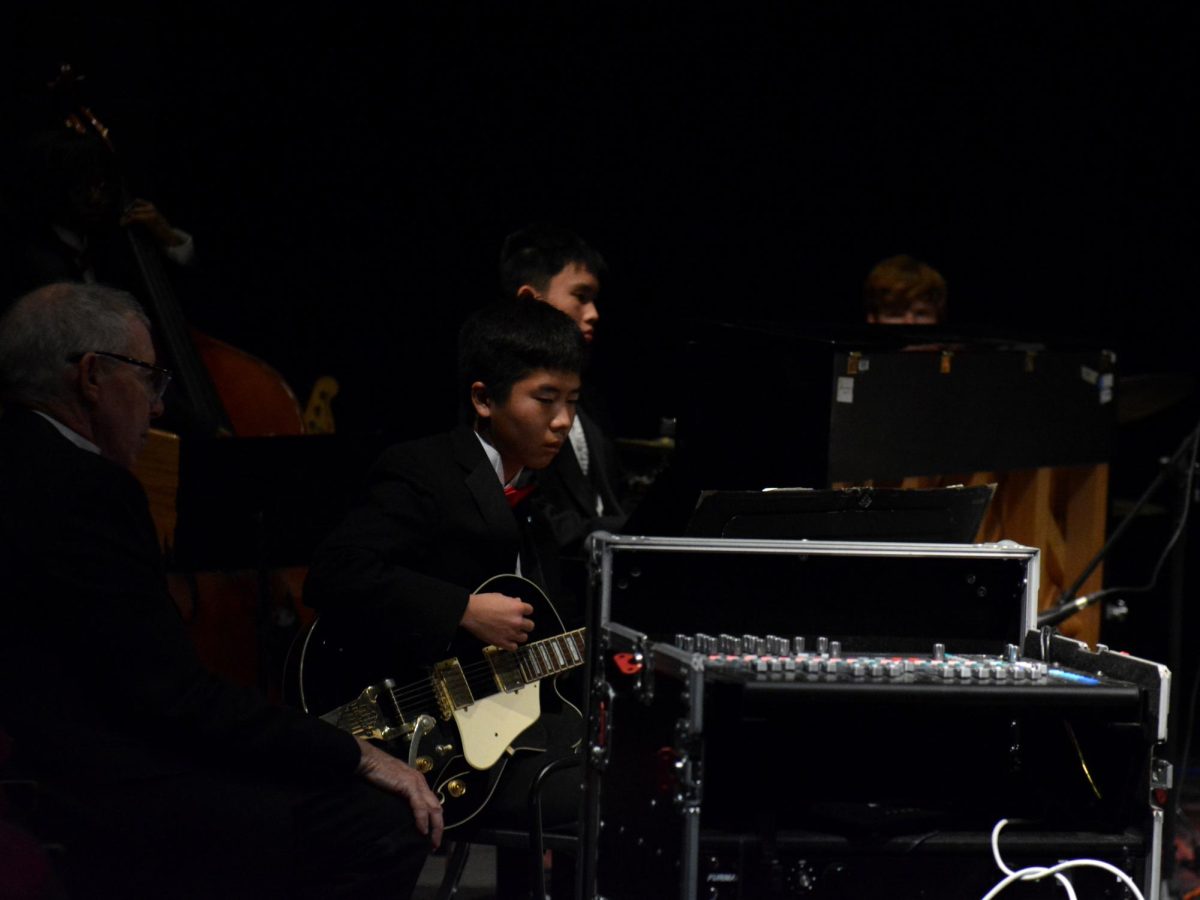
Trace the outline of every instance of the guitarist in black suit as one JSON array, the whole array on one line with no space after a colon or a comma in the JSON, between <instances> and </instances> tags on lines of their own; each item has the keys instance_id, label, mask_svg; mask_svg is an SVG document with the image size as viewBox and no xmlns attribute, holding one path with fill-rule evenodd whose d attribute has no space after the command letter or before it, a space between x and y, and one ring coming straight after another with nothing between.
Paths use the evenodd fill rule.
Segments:
<instances>
[{"instance_id":1,"label":"guitarist in black suit","mask_svg":"<svg viewBox=\"0 0 1200 900\"><path fill-rule=\"evenodd\" d=\"M584 343L572 319L545 304L504 302L475 312L459 335L459 391L469 423L453 431L391 447L372 467L366 493L318 549L308 575L304 600L319 611L321 624L355 633L356 654L413 663L416 669L488 644L515 651L534 629L533 607L520 599L491 591L473 592L492 575L516 572L555 595L556 555L552 533L526 495L535 490L534 472L545 468L565 446L579 392ZM549 747L550 754L520 754L507 762L503 778L475 822L525 821L529 782L555 754L569 753L579 738L579 717L544 714L522 737L521 743ZM545 821L574 820L579 802L578 775L569 772L543 794ZM580 625L581 611L557 607L566 628Z\"/></svg>"},{"instance_id":2,"label":"guitarist in black suit","mask_svg":"<svg viewBox=\"0 0 1200 900\"><path fill-rule=\"evenodd\" d=\"M17 758L43 786L42 808L55 815L54 835L66 844L67 887L71 897L407 897L442 826L442 808L419 773L367 742L221 681L201 667L166 586L161 555L144 492L129 470L142 449L151 419L160 414L169 372L156 366L148 321L133 297L109 288L55 283L18 300L0 320L0 643L0 724L13 738Z\"/></svg>"}]
</instances>

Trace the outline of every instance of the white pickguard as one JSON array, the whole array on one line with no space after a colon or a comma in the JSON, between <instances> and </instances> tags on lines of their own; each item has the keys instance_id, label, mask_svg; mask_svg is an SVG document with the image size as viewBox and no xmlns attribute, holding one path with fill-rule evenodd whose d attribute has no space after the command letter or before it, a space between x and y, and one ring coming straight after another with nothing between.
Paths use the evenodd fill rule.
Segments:
<instances>
[{"instance_id":1,"label":"white pickguard","mask_svg":"<svg viewBox=\"0 0 1200 900\"><path fill-rule=\"evenodd\" d=\"M453 717L458 727L463 754L468 764L477 769L487 769L497 762L516 737L540 717L540 698L536 682L509 693L497 694L478 700L469 707L454 710Z\"/></svg>"}]
</instances>

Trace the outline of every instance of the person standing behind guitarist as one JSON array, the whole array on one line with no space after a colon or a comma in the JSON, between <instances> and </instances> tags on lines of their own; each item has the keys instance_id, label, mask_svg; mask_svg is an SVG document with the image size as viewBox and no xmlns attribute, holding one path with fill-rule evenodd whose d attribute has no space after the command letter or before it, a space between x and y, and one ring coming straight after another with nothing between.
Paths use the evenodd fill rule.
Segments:
<instances>
[{"instance_id":1,"label":"person standing behind guitarist","mask_svg":"<svg viewBox=\"0 0 1200 900\"><path fill-rule=\"evenodd\" d=\"M571 318L548 305L524 300L497 304L476 311L460 330L458 358L460 400L466 423L453 431L393 446L372 467L364 495L316 551L305 586L304 601L319 612L322 624L353 633L358 652L396 663L396 681L407 664L417 670L455 655L453 647L494 645L514 651L535 627L532 607L518 598L474 589L496 574L516 573L540 585L553 599L557 581L556 547L547 523L529 499L533 471L545 469L566 445L576 409L584 350L582 337ZM504 821L515 815L523 828L530 782L554 754L567 754L579 738L579 718L543 714L521 737L551 746L552 754L519 754L509 762L496 791L476 821ZM542 794L545 821L574 820L579 808L578 778L570 772L554 776ZM557 608L568 629L579 624L578 610Z\"/></svg>"},{"instance_id":2,"label":"person standing behind guitarist","mask_svg":"<svg viewBox=\"0 0 1200 900\"><path fill-rule=\"evenodd\" d=\"M627 515L622 503L623 481L615 446L588 411L595 404L585 395L563 450L539 478L538 501L552 527L559 550L573 564L582 560L582 541L595 529L619 530ZM500 287L507 298L538 300L564 312L574 320L589 349L594 342L600 317L597 302L607 267L602 255L576 234L556 225L530 225L506 237L500 255Z\"/></svg>"}]
</instances>

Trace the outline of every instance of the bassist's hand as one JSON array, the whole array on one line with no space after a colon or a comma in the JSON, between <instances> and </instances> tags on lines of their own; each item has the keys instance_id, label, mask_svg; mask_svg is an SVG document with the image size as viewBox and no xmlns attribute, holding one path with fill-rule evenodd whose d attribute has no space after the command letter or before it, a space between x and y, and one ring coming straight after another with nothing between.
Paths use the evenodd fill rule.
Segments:
<instances>
[{"instance_id":1,"label":"bassist's hand","mask_svg":"<svg viewBox=\"0 0 1200 900\"><path fill-rule=\"evenodd\" d=\"M533 613L533 606L518 599L499 593L470 594L467 608L460 623L462 627L486 644L494 644L502 649L512 651L517 649L517 645L526 641L528 634L534 627L533 620L527 617Z\"/></svg>"},{"instance_id":2,"label":"bassist's hand","mask_svg":"<svg viewBox=\"0 0 1200 900\"><path fill-rule=\"evenodd\" d=\"M174 247L184 243L185 237L171 227L170 223L156 207L148 201L138 198L133 201L129 207L125 209L120 218L120 225L141 224L163 248Z\"/></svg>"},{"instance_id":3,"label":"bassist's hand","mask_svg":"<svg viewBox=\"0 0 1200 900\"><path fill-rule=\"evenodd\" d=\"M404 797L408 800L412 809L417 830L422 834L428 836L434 849L440 846L443 833L443 811L436 795L430 790L424 777L408 765L361 738L357 738L362 752L357 773L375 786Z\"/></svg>"}]
</instances>

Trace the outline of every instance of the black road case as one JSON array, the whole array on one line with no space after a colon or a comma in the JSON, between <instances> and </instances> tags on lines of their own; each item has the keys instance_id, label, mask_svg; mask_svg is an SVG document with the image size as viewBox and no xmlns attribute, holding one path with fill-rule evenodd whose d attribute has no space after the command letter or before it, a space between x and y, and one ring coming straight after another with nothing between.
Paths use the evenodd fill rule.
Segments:
<instances>
[{"instance_id":1,"label":"black road case","mask_svg":"<svg viewBox=\"0 0 1200 900\"><path fill-rule=\"evenodd\" d=\"M1010 820L999 840L1004 859L1012 868L1084 857L1103 859L1134 878L1149 898L1159 879L1162 816L1150 793L1169 778L1153 752L1165 738L1169 673L1161 666L1034 631L1038 551L1015 545L942 545L673 539L593 536L586 801L580 895L595 898L948 897L980 897L1003 876L991 857L991 833L999 820ZM1127 896L1112 873L1073 869L1071 879L1091 897ZM1062 889L1049 879L1020 888L1020 896L1060 896Z\"/></svg>"}]
</instances>

